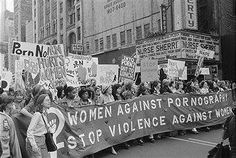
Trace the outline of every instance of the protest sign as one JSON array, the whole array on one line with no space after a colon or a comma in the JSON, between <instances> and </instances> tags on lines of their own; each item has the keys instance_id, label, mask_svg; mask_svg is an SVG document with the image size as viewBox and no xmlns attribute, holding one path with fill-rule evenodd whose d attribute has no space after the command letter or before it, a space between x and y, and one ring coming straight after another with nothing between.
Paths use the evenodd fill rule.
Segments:
<instances>
[{"instance_id":1,"label":"protest sign","mask_svg":"<svg viewBox=\"0 0 236 158\"><path fill-rule=\"evenodd\" d=\"M70 56L66 57L66 66L67 80L67 84L73 86L77 87L85 84L86 80L91 79L96 79L97 75L98 59L99 58L94 58L90 56L76 55L68 55Z\"/></svg>"},{"instance_id":2,"label":"protest sign","mask_svg":"<svg viewBox=\"0 0 236 158\"><path fill-rule=\"evenodd\" d=\"M205 75L210 75L210 73L209 68L200 68L200 74Z\"/></svg>"},{"instance_id":3,"label":"protest sign","mask_svg":"<svg viewBox=\"0 0 236 158\"><path fill-rule=\"evenodd\" d=\"M24 69L24 65L23 60L15 60L15 72L14 76L15 78L14 89L16 90L20 90L25 89L25 84L22 77L22 72Z\"/></svg>"},{"instance_id":4,"label":"protest sign","mask_svg":"<svg viewBox=\"0 0 236 158\"><path fill-rule=\"evenodd\" d=\"M49 122L52 122L53 130L53 137L58 149L57 151L50 153L52 158L62 158L77 157L79 158L102 150L111 146L148 135L155 134L177 130L184 130L215 125L224 123L227 117L232 116L232 91L225 91L225 92L206 94L207 95L189 94L184 94L180 95L176 94L162 95L147 95L126 101L117 101L101 106L89 106L81 108L71 108L65 107L63 103L58 105L57 108L53 107L48 110L48 118ZM18 121L23 125L25 121ZM26 132L25 130L20 133Z\"/></svg>"},{"instance_id":5,"label":"protest sign","mask_svg":"<svg viewBox=\"0 0 236 158\"><path fill-rule=\"evenodd\" d=\"M9 71L2 71L0 74L0 87L6 90L7 90L11 87L9 86L12 85L12 73Z\"/></svg>"},{"instance_id":6,"label":"protest sign","mask_svg":"<svg viewBox=\"0 0 236 158\"><path fill-rule=\"evenodd\" d=\"M119 80L120 82L126 80L126 79L129 80L134 80L135 76L135 64L136 66L135 60L134 58L126 56L123 55L122 58L120 67L120 71Z\"/></svg>"},{"instance_id":7,"label":"protest sign","mask_svg":"<svg viewBox=\"0 0 236 158\"><path fill-rule=\"evenodd\" d=\"M56 45L46 45L38 44L23 42L14 41L13 44L12 55L16 55L22 57L23 57L25 66L25 68L26 66L29 73L30 71L29 75L32 75L32 78L37 76L38 75L37 70L40 72L40 77L37 77L37 79L40 79L40 84L55 89L55 87L64 85L65 83L66 75L65 64L65 60L64 49L62 44ZM38 70L37 68L37 64L38 66Z\"/></svg>"},{"instance_id":8,"label":"protest sign","mask_svg":"<svg viewBox=\"0 0 236 158\"><path fill-rule=\"evenodd\" d=\"M97 77L96 81L97 79L97 85L109 85L113 84L118 83L118 70L119 66L117 65L113 65L105 64L103 65L98 65Z\"/></svg>"},{"instance_id":9,"label":"protest sign","mask_svg":"<svg viewBox=\"0 0 236 158\"><path fill-rule=\"evenodd\" d=\"M203 56L200 56L198 60L197 67L196 68L195 75L196 77L199 76L200 72L200 68L201 68L203 64L204 58Z\"/></svg>"},{"instance_id":10,"label":"protest sign","mask_svg":"<svg viewBox=\"0 0 236 158\"><path fill-rule=\"evenodd\" d=\"M199 56L208 58L213 59L215 52L211 50L205 49L203 48L199 45L197 48L197 50L196 55Z\"/></svg>"},{"instance_id":11,"label":"protest sign","mask_svg":"<svg viewBox=\"0 0 236 158\"><path fill-rule=\"evenodd\" d=\"M183 75L183 73L185 69L185 61L181 61L168 59L168 75L171 77L182 77Z\"/></svg>"},{"instance_id":12,"label":"protest sign","mask_svg":"<svg viewBox=\"0 0 236 158\"><path fill-rule=\"evenodd\" d=\"M152 60L154 59L150 59L147 58L143 59L141 61L141 81L144 82L154 81L158 79L159 78L158 71L158 60L156 59Z\"/></svg>"},{"instance_id":13,"label":"protest sign","mask_svg":"<svg viewBox=\"0 0 236 158\"><path fill-rule=\"evenodd\" d=\"M178 78L181 80L187 80L187 66L185 66L184 70L181 77Z\"/></svg>"}]
</instances>

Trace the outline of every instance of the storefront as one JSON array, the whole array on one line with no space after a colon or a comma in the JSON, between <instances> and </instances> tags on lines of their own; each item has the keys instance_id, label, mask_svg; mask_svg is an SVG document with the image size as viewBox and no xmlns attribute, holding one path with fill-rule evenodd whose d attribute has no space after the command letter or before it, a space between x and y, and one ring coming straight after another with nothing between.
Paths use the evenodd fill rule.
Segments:
<instances>
[{"instance_id":1,"label":"storefront","mask_svg":"<svg viewBox=\"0 0 236 158\"><path fill-rule=\"evenodd\" d=\"M167 63L167 59L173 59L185 61L188 69L188 76L190 77L194 75L197 63L198 57L196 54L197 47L200 46L203 48L211 50L215 52L213 59L205 59L203 66L205 67L209 67L211 73L209 79L213 76L217 75L220 79L222 77L222 73L220 73L222 70L221 65L220 54L219 41L219 37L209 35L201 33L197 33L188 31L177 31L165 35L148 39L137 41L136 50L140 58L141 59L146 57L154 59L158 59L159 64L163 64Z\"/></svg>"}]
</instances>

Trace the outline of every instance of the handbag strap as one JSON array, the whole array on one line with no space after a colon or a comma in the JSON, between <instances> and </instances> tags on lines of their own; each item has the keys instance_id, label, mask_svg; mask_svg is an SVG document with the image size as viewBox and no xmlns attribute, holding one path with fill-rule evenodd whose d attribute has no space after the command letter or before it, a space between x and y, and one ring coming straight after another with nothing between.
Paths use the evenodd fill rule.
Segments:
<instances>
[{"instance_id":1,"label":"handbag strap","mask_svg":"<svg viewBox=\"0 0 236 158\"><path fill-rule=\"evenodd\" d=\"M49 127L48 127L44 118L44 115L42 113L41 116L44 122L47 132L49 132Z\"/></svg>"}]
</instances>

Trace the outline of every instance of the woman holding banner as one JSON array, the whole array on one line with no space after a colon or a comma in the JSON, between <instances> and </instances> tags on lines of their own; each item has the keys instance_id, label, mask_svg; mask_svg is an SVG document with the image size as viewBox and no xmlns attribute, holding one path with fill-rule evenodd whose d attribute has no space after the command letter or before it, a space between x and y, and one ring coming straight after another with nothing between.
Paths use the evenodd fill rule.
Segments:
<instances>
[{"instance_id":1,"label":"woman holding banner","mask_svg":"<svg viewBox=\"0 0 236 158\"><path fill-rule=\"evenodd\" d=\"M48 110L51 106L51 100L48 94L41 94L38 98L36 102L36 111L33 116L31 120L30 124L27 131L26 146L28 153L29 154L31 158L50 158L50 156L48 152L45 140L45 135L47 132L47 127L50 131L50 127L47 120L47 108Z\"/></svg>"}]
</instances>

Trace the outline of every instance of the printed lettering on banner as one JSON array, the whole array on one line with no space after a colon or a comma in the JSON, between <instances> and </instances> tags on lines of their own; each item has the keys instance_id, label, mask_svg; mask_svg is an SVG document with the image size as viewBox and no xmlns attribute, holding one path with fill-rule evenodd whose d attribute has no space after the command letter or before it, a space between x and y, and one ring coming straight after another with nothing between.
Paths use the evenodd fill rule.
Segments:
<instances>
[{"instance_id":1,"label":"printed lettering on banner","mask_svg":"<svg viewBox=\"0 0 236 158\"><path fill-rule=\"evenodd\" d=\"M98 65L97 81L97 85L111 85L117 83L118 83L118 70L119 66L117 65L113 65L105 64L103 65Z\"/></svg>"},{"instance_id":2,"label":"printed lettering on banner","mask_svg":"<svg viewBox=\"0 0 236 158\"><path fill-rule=\"evenodd\" d=\"M183 75L185 68L185 61L181 61L168 59L168 75L171 77L183 77Z\"/></svg>"},{"instance_id":3,"label":"printed lettering on banner","mask_svg":"<svg viewBox=\"0 0 236 158\"><path fill-rule=\"evenodd\" d=\"M141 81L144 82L154 81L158 79L159 78L158 69L158 60L156 59L151 59L145 58L141 60Z\"/></svg>"},{"instance_id":4,"label":"printed lettering on banner","mask_svg":"<svg viewBox=\"0 0 236 158\"><path fill-rule=\"evenodd\" d=\"M137 97L131 100L125 101L118 101L103 105L102 106L92 105L80 108L67 108L67 110L63 110L64 103L57 105L61 108L51 107L48 111L48 120L53 123L53 134L58 150L50 154L57 158L63 157L67 158L72 157L83 157L121 143L151 134L157 134L177 130L186 130L194 128L203 127L224 123L227 118L234 112L232 112L233 104L232 91L226 91L218 93L213 93L202 95L187 94L175 95L170 94L166 95L146 95L141 97ZM22 128L20 132L26 132ZM18 121L22 123L26 121Z\"/></svg>"},{"instance_id":5,"label":"printed lettering on banner","mask_svg":"<svg viewBox=\"0 0 236 158\"><path fill-rule=\"evenodd\" d=\"M119 82L126 80L124 79L130 80L134 80L135 74L135 64L136 66L135 60L134 58L126 56L123 55L122 58L120 68Z\"/></svg>"},{"instance_id":6,"label":"printed lettering on banner","mask_svg":"<svg viewBox=\"0 0 236 158\"><path fill-rule=\"evenodd\" d=\"M0 75L0 87L1 87L6 90L7 90L11 87L9 86L12 86L12 73L9 71L2 71Z\"/></svg>"}]
</instances>

